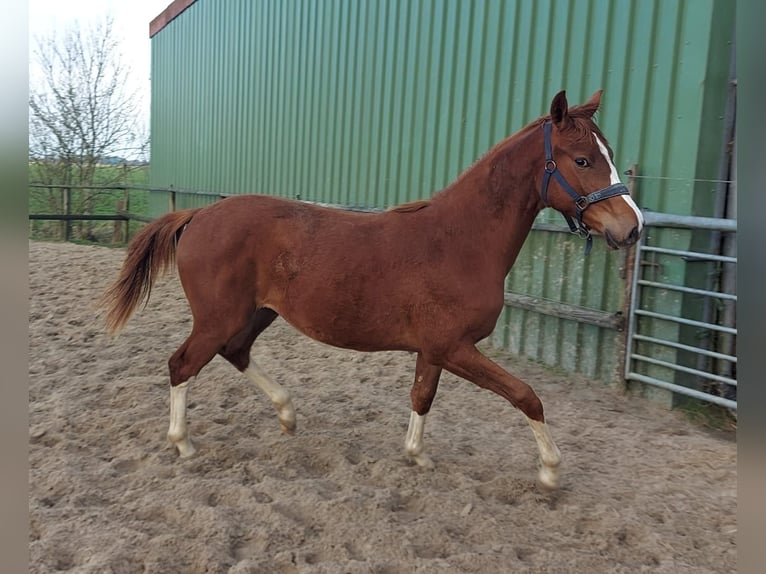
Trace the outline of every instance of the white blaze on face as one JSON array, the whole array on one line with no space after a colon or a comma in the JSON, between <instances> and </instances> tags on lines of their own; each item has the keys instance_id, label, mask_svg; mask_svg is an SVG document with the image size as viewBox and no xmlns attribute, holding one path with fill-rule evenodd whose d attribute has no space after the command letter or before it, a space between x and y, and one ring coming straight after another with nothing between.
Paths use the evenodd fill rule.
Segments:
<instances>
[{"instance_id":1,"label":"white blaze on face","mask_svg":"<svg viewBox=\"0 0 766 574\"><path fill-rule=\"evenodd\" d=\"M610 157L607 149L604 143L603 143L595 133L593 135L602 154L607 163L610 167L610 184L614 185L615 184L621 183L616 167ZM634 212L636 216L638 224L638 228L639 234L642 230L644 225L644 220L639 208L628 194L619 196L624 199Z\"/></svg>"}]
</instances>

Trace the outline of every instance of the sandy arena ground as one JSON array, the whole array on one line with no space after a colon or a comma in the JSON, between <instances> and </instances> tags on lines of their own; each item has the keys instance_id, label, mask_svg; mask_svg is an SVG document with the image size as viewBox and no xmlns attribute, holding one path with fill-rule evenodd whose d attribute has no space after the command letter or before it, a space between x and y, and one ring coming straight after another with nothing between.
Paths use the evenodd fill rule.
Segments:
<instances>
[{"instance_id":1,"label":"sandy arena ground","mask_svg":"<svg viewBox=\"0 0 766 574\"><path fill-rule=\"evenodd\" d=\"M624 572L699 573L736 571L736 445L734 437L699 428L678 414L580 378L562 376L529 363L495 355L497 360L534 387L545 404L548 420L563 456L562 489L545 494L535 486L537 449L524 417L501 398L445 373L425 432L426 448L437 468L424 470L407 461L403 446L409 415L409 391L416 359L407 353L363 354L335 349L313 342L279 319L258 341L253 351L261 367L291 391L299 420L295 436L282 435L270 401L222 358L213 359L190 389L189 424L198 454L182 461L165 439L168 425L168 358L190 331L189 310L176 277L160 280L147 307L139 311L118 338L107 338L93 304L121 266L124 250L30 241L29 494L31 572L148 573L577 573Z\"/></svg>"}]
</instances>

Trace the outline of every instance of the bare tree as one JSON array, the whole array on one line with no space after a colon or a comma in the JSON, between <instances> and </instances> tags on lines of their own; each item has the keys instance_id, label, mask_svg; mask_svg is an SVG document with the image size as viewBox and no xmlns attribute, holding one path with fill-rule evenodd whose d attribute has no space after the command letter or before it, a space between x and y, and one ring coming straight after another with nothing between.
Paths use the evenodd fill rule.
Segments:
<instances>
[{"instance_id":1,"label":"bare tree","mask_svg":"<svg viewBox=\"0 0 766 574\"><path fill-rule=\"evenodd\" d=\"M128 166L121 170L99 170L96 166L115 157L144 159L148 149L148 139L140 114L140 102L136 89L130 87L130 70L124 65L112 18L107 18L86 30L77 25L69 28L63 33L37 39L30 72L29 121L29 150L32 178L39 182L63 187L101 184L109 185L125 179ZM76 194L78 205L71 207L91 214L97 189ZM61 209L61 195L52 192L48 199L51 208Z\"/></svg>"}]
</instances>

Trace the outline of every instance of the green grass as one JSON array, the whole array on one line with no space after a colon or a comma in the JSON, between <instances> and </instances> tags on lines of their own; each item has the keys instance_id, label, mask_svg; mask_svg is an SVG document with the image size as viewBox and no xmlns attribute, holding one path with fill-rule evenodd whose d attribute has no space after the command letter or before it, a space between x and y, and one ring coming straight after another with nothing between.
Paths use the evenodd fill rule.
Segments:
<instances>
[{"instance_id":1,"label":"green grass","mask_svg":"<svg viewBox=\"0 0 766 574\"><path fill-rule=\"evenodd\" d=\"M106 215L115 214L118 207L139 215L148 215L148 191L139 189L123 190L71 190L70 214L83 213L87 210L91 213ZM111 245L123 243L115 240L118 230L126 223L107 221L71 221L70 226L70 240ZM94 185L133 185L144 186L148 184L148 166L126 170L118 166L98 166L94 180ZM64 212L63 206L64 190L57 188L42 188L30 187L28 194L28 208L30 214L60 214ZM29 237L33 239L52 240L59 240L63 238L64 223L59 221L29 220ZM35 165L29 164L29 183L39 182L40 178ZM129 239L144 225L140 222L131 221L128 227Z\"/></svg>"}]
</instances>

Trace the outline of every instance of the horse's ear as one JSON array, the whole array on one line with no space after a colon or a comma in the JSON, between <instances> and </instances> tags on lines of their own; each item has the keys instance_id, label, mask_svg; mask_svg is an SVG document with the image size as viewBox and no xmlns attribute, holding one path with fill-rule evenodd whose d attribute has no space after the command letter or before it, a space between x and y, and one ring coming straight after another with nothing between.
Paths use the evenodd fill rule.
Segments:
<instances>
[{"instance_id":1,"label":"horse's ear","mask_svg":"<svg viewBox=\"0 0 766 574\"><path fill-rule=\"evenodd\" d=\"M600 104L600 100L603 92L602 88L593 94L586 102L578 107L591 119L598 109Z\"/></svg>"},{"instance_id":2,"label":"horse's ear","mask_svg":"<svg viewBox=\"0 0 766 574\"><path fill-rule=\"evenodd\" d=\"M568 122L568 103L566 98L565 89L555 95L552 101L550 113L553 124L558 127L562 127Z\"/></svg>"}]
</instances>

